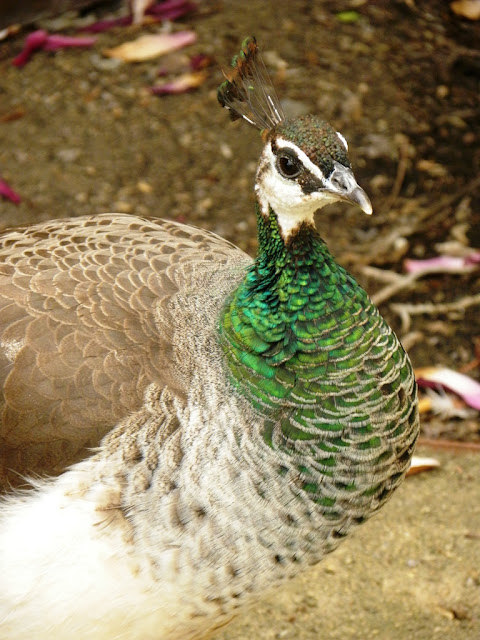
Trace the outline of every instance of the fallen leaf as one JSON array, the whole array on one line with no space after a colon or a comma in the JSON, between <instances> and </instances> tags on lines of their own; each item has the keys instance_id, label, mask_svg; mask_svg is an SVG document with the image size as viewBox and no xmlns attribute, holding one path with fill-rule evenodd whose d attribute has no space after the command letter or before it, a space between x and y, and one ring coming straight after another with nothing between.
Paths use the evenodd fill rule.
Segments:
<instances>
[{"instance_id":1,"label":"fallen leaf","mask_svg":"<svg viewBox=\"0 0 480 640\"><path fill-rule=\"evenodd\" d=\"M433 458L413 456L410 467L406 475L409 476L415 475L422 472L432 470L440 467L439 461Z\"/></svg>"},{"instance_id":2,"label":"fallen leaf","mask_svg":"<svg viewBox=\"0 0 480 640\"><path fill-rule=\"evenodd\" d=\"M22 107L18 107L12 111L4 113L5 114L0 115L0 122L9 122L14 121L21 118L25 116L26 110Z\"/></svg>"},{"instance_id":3,"label":"fallen leaf","mask_svg":"<svg viewBox=\"0 0 480 640\"><path fill-rule=\"evenodd\" d=\"M194 31L182 31L172 34L161 33L144 35L133 41L127 42L111 49L107 49L103 51L104 55L122 60L126 62L139 62L161 56L186 46L194 43L197 37Z\"/></svg>"},{"instance_id":4,"label":"fallen leaf","mask_svg":"<svg viewBox=\"0 0 480 640\"><path fill-rule=\"evenodd\" d=\"M470 20L480 20L480 0L458 0L450 3L450 7L455 14L466 18Z\"/></svg>"}]
</instances>

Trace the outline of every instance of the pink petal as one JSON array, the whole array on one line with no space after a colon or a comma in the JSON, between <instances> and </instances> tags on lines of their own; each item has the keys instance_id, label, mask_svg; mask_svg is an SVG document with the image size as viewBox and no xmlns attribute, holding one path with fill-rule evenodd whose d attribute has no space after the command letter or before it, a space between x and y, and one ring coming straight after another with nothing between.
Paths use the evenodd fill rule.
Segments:
<instances>
[{"instance_id":1,"label":"pink petal","mask_svg":"<svg viewBox=\"0 0 480 640\"><path fill-rule=\"evenodd\" d=\"M445 367L423 367L425 368L416 369L415 373L419 386L429 387L434 388L439 385L444 388L452 391L461 397L466 404L480 411L480 383L465 375Z\"/></svg>"},{"instance_id":2,"label":"pink petal","mask_svg":"<svg viewBox=\"0 0 480 640\"><path fill-rule=\"evenodd\" d=\"M15 204L19 204L21 202L21 198L4 180L0 179L0 196L1 196L9 200Z\"/></svg>"},{"instance_id":3,"label":"pink petal","mask_svg":"<svg viewBox=\"0 0 480 640\"><path fill-rule=\"evenodd\" d=\"M184 93L201 85L206 80L206 73L201 71L199 72L194 72L182 74L182 75L171 81L156 85L151 88L151 92L155 95L160 95L158 96Z\"/></svg>"},{"instance_id":4,"label":"pink petal","mask_svg":"<svg viewBox=\"0 0 480 640\"><path fill-rule=\"evenodd\" d=\"M480 252L475 252L465 257L443 256L438 256L433 258L422 260L416 260L408 259L404 261L404 268L409 273L425 273L452 272L458 273L461 272L468 272L473 270L473 265L480 263Z\"/></svg>"},{"instance_id":5,"label":"pink petal","mask_svg":"<svg viewBox=\"0 0 480 640\"><path fill-rule=\"evenodd\" d=\"M54 34L50 36L45 30L37 30L27 36L23 50L12 62L15 66L22 67L27 63L35 51L42 49L49 51L55 51L62 48L69 47L87 47L92 46L95 42L95 38L78 38Z\"/></svg>"},{"instance_id":6,"label":"pink petal","mask_svg":"<svg viewBox=\"0 0 480 640\"><path fill-rule=\"evenodd\" d=\"M59 49L70 47L90 47L94 45L97 39L93 37L73 37L54 34L48 36L42 48L47 51L55 51Z\"/></svg>"},{"instance_id":7,"label":"pink petal","mask_svg":"<svg viewBox=\"0 0 480 640\"><path fill-rule=\"evenodd\" d=\"M49 34L43 30L38 30L29 34L25 40L24 47L20 54L12 60L12 64L18 67L24 66L29 60L35 51L43 47Z\"/></svg>"}]
</instances>

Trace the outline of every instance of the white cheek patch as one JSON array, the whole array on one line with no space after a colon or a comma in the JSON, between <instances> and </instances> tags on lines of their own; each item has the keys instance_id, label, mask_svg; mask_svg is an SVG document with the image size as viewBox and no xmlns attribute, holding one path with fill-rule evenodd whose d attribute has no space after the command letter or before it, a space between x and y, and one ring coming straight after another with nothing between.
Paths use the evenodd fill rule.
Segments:
<instances>
[{"instance_id":1,"label":"white cheek patch","mask_svg":"<svg viewBox=\"0 0 480 640\"><path fill-rule=\"evenodd\" d=\"M269 142L264 149L257 177L256 192L262 213L268 215L270 206L276 214L283 237L287 238L295 227L306 220L313 224L314 212L321 206L313 194L305 194L299 184L294 180L290 180L280 175L276 166L277 158L273 151ZM288 147L294 149L299 159L303 162L302 152L295 145L291 145L286 140L286 145L281 145L280 148ZM323 180L322 174L309 160L307 156L303 154L309 164L308 169L312 167L316 169L315 174Z\"/></svg>"},{"instance_id":2,"label":"white cheek patch","mask_svg":"<svg viewBox=\"0 0 480 640\"><path fill-rule=\"evenodd\" d=\"M283 210L296 218L303 216L303 209L307 199L300 186L295 180L290 180L280 175L276 167L277 158L273 151L269 142L264 149L263 156L263 161L257 177L258 181L255 188L258 196L263 213L267 213L270 205L278 216Z\"/></svg>"}]
</instances>

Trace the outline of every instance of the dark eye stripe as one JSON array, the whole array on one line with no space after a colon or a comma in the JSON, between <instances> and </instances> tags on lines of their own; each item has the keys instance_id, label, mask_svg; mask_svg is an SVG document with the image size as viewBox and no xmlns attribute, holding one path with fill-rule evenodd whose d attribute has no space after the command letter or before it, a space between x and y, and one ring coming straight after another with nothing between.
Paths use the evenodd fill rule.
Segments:
<instances>
[{"instance_id":1,"label":"dark eye stripe","mask_svg":"<svg viewBox=\"0 0 480 640\"><path fill-rule=\"evenodd\" d=\"M321 180L308 171L304 171L297 181L301 188L304 194L309 194L324 188L324 186Z\"/></svg>"},{"instance_id":2,"label":"dark eye stripe","mask_svg":"<svg viewBox=\"0 0 480 640\"><path fill-rule=\"evenodd\" d=\"M293 149L285 147L279 147L273 139L271 145L272 150L276 157L277 169L282 176L286 178L295 180L305 169L303 164Z\"/></svg>"},{"instance_id":3,"label":"dark eye stripe","mask_svg":"<svg viewBox=\"0 0 480 640\"><path fill-rule=\"evenodd\" d=\"M271 145L272 151L277 158L281 155L288 155L302 170L300 174L295 179L300 186L304 194L309 194L324 188L322 181L308 170L304 166L302 162L298 157L294 150L288 147L279 147L274 139L271 139Z\"/></svg>"}]
</instances>

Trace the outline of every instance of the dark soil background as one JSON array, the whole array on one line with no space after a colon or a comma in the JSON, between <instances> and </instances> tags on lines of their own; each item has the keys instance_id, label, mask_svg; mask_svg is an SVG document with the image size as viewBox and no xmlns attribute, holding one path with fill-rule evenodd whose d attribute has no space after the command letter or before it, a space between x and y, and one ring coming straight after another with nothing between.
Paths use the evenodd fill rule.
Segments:
<instances>
[{"instance_id":1,"label":"dark soil background","mask_svg":"<svg viewBox=\"0 0 480 640\"><path fill-rule=\"evenodd\" d=\"M193 29L198 37L196 44L163 60L121 65L101 55L104 49L160 29L159 25L119 28L100 34L94 48L37 53L22 70L10 65L28 32L39 26L74 36L88 14L69 13L23 26L21 32L0 41L0 175L23 197L19 206L0 199L0 228L55 218L113 211L172 218L214 230L254 255L256 246L252 182L262 139L244 123L232 123L216 102L216 89L231 58L246 35L255 34L279 94L289 115L314 112L329 120L348 140L357 179L373 200L372 218L346 206L330 206L318 215L318 228L336 256L373 296L386 285L378 270L401 273L403 258L424 258L480 245L480 23L455 15L446 0L350 0L219 2L197 0L199 9L173 24L172 30ZM426 414L423 421L423 436L462 441L473 450L469 455L451 450L441 454L442 469L409 479L388 507L328 560L238 620L219 637L226 640L258 638L428 640L432 638L469 640L480 639L480 456L474 445L480 441L478 411L462 417ZM384 301L379 308L404 341L415 366L442 364L480 380L480 302L462 309L462 299L479 295L480 273L478 269L466 274L428 275ZM206 54L212 61L205 83L194 93L159 98L149 93L161 65L178 70L193 54ZM409 323L401 319L402 304L448 304L449 312L411 315ZM95 8L90 20L127 11L110 3Z\"/></svg>"}]
</instances>

